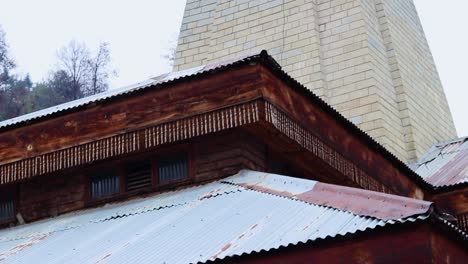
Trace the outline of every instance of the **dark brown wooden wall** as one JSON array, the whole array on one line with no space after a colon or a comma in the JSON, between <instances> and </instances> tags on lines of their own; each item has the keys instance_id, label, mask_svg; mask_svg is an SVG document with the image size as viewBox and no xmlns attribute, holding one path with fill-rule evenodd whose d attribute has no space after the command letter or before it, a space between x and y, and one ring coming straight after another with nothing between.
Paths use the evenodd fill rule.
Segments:
<instances>
[{"instance_id":1,"label":"dark brown wooden wall","mask_svg":"<svg viewBox=\"0 0 468 264\"><path fill-rule=\"evenodd\" d=\"M77 173L75 174L57 174L34 179L19 184L19 192L17 204L17 210L22 216L26 222L48 217L54 216L83 208L85 204L86 182L86 177L82 174Z\"/></svg>"},{"instance_id":2,"label":"dark brown wooden wall","mask_svg":"<svg viewBox=\"0 0 468 264\"><path fill-rule=\"evenodd\" d=\"M468 188L463 188L461 189L456 189L448 192L444 192L433 196L431 199L435 204L438 209L443 212L450 214L456 218L457 220L458 227L468 233Z\"/></svg>"},{"instance_id":3,"label":"dark brown wooden wall","mask_svg":"<svg viewBox=\"0 0 468 264\"><path fill-rule=\"evenodd\" d=\"M468 214L468 188L460 189L451 191L438 194L433 197L433 200L439 208L445 208L446 212L454 215L463 214Z\"/></svg>"},{"instance_id":4,"label":"dark brown wooden wall","mask_svg":"<svg viewBox=\"0 0 468 264\"><path fill-rule=\"evenodd\" d=\"M395 194L420 199L424 199L424 191L411 179L379 153L371 149L361 140L357 139L356 135L335 120L331 115L310 102L310 100L289 87L286 83L278 80L273 73L265 69L262 72L264 83L262 90L263 97L287 113L292 118L296 120L316 135L323 141L343 155L354 162L359 167L364 169L373 178L384 184L388 188L392 189Z\"/></svg>"},{"instance_id":5,"label":"dark brown wooden wall","mask_svg":"<svg viewBox=\"0 0 468 264\"><path fill-rule=\"evenodd\" d=\"M200 137L187 142L182 143L188 151L191 151L193 175L192 183L198 183L234 175L241 169L248 169L266 171L266 153L265 146L257 142L253 137L239 129L234 129L219 133ZM88 176L85 171L90 171L90 167L46 175L28 180L18 184L18 199L17 208L26 222L62 214L68 212L86 208L87 186ZM165 146L153 152L155 154L166 151ZM177 145L170 145L169 149L177 148ZM123 200L121 196L116 201ZM120 161L125 163L125 158Z\"/></svg>"},{"instance_id":6,"label":"dark brown wooden wall","mask_svg":"<svg viewBox=\"0 0 468 264\"><path fill-rule=\"evenodd\" d=\"M219 108L246 101L259 97L258 89L260 80L257 67L245 67L240 69L234 69L208 77L199 78L195 81L171 85L168 89L155 88L149 89L143 94L121 98L111 103L102 103L96 106L91 105L86 109L37 123L6 131L0 133L0 165L17 160L35 156L78 144L83 143L137 129L147 126L161 123L214 110Z\"/></svg>"},{"instance_id":7,"label":"dark brown wooden wall","mask_svg":"<svg viewBox=\"0 0 468 264\"><path fill-rule=\"evenodd\" d=\"M335 120L333 116L308 98L281 80L268 69L258 64L234 68L218 73L169 85L172 87L154 87L143 93L100 104L92 105L77 112L71 113L14 129L4 131L0 133L0 164L3 164L72 146L174 120L212 111L262 98L285 113L287 117L305 128L334 152L342 156L365 173L365 177L385 187L391 193L421 199L428 198L423 187L376 150L371 148L353 132ZM250 139L244 146L232 146L232 138L225 137L215 143L193 144L194 156L200 159L192 164L200 181L212 177L223 177L237 172L239 168L246 168L262 170L266 168L265 162L256 151L240 151L240 149L261 149L266 147L259 147L261 140ZM287 148L293 148L302 151L293 158L301 157L302 167L315 165L323 169L320 173L326 177L318 179L326 182L337 183L355 187L367 188L349 180L342 172L333 172L320 162L324 159L315 155L311 152L305 152L293 144L287 144ZM276 143L275 137L280 136L278 130L267 131L258 127L271 135L271 142L262 141L270 146ZM329 174L336 178L327 181ZM229 150L218 150L229 145ZM217 154L208 159L210 152ZM336 158L337 155L328 155L328 158ZM316 160L318 163L310 163L309 160ZM193 142L204 139L198 137Z\"/></svg>"},{"instance_id":8,"label":"dark brown wooden wall","mask_svg":"<svg viewBox=\"0 0 468 264\"><path fill-rule=\"evenodd\" d=\"M83 143L156 124L194 115L253 100L262 97L270 101L318 137L330 147L346 157L382 185L396 194L417 198L424 198L422 189L380 154L370 148L361 140L357 140L356 136L340 124L328 113L280 80L266 68L258 65L231 69L224 72L173 85L167 89L152 88L142 94L90 107L81 111L34 124L0 133L0 165L19 159L31 157L66 147Z\"/></svg>"},{"instance_id":9,"label":"dark brown wooden wall","mask_svg":"<svg viewBox=\"0 0 468 264\"><path fill-rule=\"evenodd\" d=\"M236 174L240 169L248 169L260 171L267 171L266 147L257 140L248 134L238 129L224 132L215 135L202 137L194 142L193 147L194 167L195 177L198 182L215 178L220 178Z\"/></svg>"}]
</instances>

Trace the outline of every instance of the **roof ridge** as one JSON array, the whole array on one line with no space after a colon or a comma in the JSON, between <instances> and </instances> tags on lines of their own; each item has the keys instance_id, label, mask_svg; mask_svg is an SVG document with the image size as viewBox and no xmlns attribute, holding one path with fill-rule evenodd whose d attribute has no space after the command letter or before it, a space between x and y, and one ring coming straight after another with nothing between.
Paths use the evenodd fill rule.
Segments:
<instances>
[{"instance_id":1,"label":"roof ridge","mask_svg":"<svg viewBox=\"0 0 468 264\"><path fill-rule=\"evenodd\" d=\"M384 221L396 221L418 215L430 215L433 211L433 202L390 194L355 188L324 183L310 180L275 174L246 170L242 170L237 174L222 181L225 183L233 184L246 189L306 202L318 206L324 206L340 210L362 216L370 217ZM287 184L293 188L286 188ZM354 203L350 200L354 197ZM310 184L304 183L309 180ZM362 205L367 203L367 207ZM249 177L244 175L253 175ZM401 204L398 202L407 202ZM278 178L282 178L280 182ZM397 213L401 214L397 217ZM298 186L301 184L305 186Z\"/></svg>"}]
</instances>

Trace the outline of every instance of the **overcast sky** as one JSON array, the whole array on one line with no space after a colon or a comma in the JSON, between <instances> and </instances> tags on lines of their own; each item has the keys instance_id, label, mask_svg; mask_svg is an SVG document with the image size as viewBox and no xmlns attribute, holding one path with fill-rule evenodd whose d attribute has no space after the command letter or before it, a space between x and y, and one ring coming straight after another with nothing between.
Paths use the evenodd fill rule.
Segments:
<instances>
[{"instance_id":1,"label":"overcast sky","mask_svg":"<svg viewBox=\"0 0 468 264\"><path fill-rule=\"evenodd\" d=\"M120 75L112 81L112 86L117 87L137 82L171 70L166 61L162 58L175 43L183 15L185 0L135 0L131 1L117 0L82 0L78 1L60 0L0 0L0 22L5 32L19 70L24 73L30 73L32 80L36 82L43 79L56 61L56 51L73 39L84 42L92 49L97 47L100 42L109 42L114 64ZM466 83L468 56L468 36L466 28L468 17L465 13L468 8L468 0L446 0L442 2L435 0L414 0L435 60L453 115L459 136L468 136L468 87Z\"/></svg>"}]
</instances>

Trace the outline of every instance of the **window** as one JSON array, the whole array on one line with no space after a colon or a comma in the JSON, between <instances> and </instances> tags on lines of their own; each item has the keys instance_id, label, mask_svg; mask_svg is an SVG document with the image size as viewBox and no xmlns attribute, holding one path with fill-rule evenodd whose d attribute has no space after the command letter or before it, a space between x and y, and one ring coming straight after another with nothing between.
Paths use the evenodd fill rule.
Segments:
<instances>
[{"instance_id":1,"label":"window","mask_svg":"<svg viewBox=\"0 0 468 264\"><path fill-rule=\"evenodd\" d=\"M125 169L126 173L126 190L131 191L146 188L152 186L151 175L151 166L149 161L142 162L135 162L127 165Z\"/></svg>"},{"instance_id":2,"label":"window","mask_svg":"<svg viewBox=\"0 0 468 264\"><path fill-rule=\"evenodd\" d=\"M285 158L273 153L274 154L270 154L270 156L268 160L269 171L270 173L284 175L297 177L301 178L305 178L304 177L303 171L297 170L297 166L293 165L290 161Z\"/></svg>"},{"instance_id":3,"label":"window","mask_svg":"<svg viewBox=\"0 0 468 264\"><path fill-rule=\"evenodd\" d=\"M93 199L107 196L118 193L120 186L119 181L119 177L117 171L113 170L106 170L96 174L92 176L91 183L91 196Z\"/></svg>"},{"instance_id":4,"label":"window","mask_svg":"<svg viewBox=\"0 0 468 264\"><path fill-rule=\"evenodd\" d=\"M271 173L275 174L279 174L281 175L286 173L287 169L285 163L282 162L278 160L270 160L270 165L269 163L270 171Z\"/></svg>"},{"instance_id":5,"label":"window","mask_svg":"<svg viewBox=\"0 0 468 264\"><path fill-rule=\"evenodd\" d=\"M131 157L123 162L119 161L113 162L111 166L103 164L102 167L90 168L88 199L91 204L95 202L105 202L111 199L123 197L127 197L134 194L155 190L168 188L172 183L179 184L181 180L187 179L189 175L189 153L180 151L176 152L172 150L167 154L157 154L149 153L135 157Z\"/></svg>"},{"instance_id":6,"label":"window","mask_svg":"<svg viewBox=\"0 0 468 264\"><path fill-rule=\"evenodd\" d=\"M183 179L188 177L188 158L186 154L177 154L173 155L162 156L158 160L158 169L159 183L162 184Z\"/></svg>"},{"instance_id":7,"label":"window","mask_svg":"<svg viewBox=\"0 0 468 264\"><path fill-rule=\"evenodd\" d=\"M15 209L14 206L14 201L13 199L3 198L1 199L0 200L0 221L8 220L13 218Z\"/></svg>"}]
</instances>

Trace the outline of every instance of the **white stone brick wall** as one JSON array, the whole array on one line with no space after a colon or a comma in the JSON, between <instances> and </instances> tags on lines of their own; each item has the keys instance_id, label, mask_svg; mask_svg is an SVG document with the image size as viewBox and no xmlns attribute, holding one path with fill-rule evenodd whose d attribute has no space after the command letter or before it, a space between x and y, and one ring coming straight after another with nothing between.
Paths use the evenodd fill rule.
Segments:
<instances>
[{"instance_id":1,"label":"white stone brick wall","mask_svg":"<svg viewBox=\"0 0 468 264\"><path fill-rule=\"evenodd\" d=\"M421 25L413 1L409 0L375 0L380 23L385 37L385 43L395 90L398 97L400 115L405 135L405 141L411 161L415 161L415 157L420 157L435 142L456 137L454 125L440 80Z\"/></svg>"},{"instance_id":2,"label":"white stone brick wall","mask_svg":"<svg viewBox=\"0 0 468 264\"><path fill-rule=\"evenodd\" d=\"M217 0L188 0L181 29L174 70L180 70L241 55L256 53L263 49L267 50L289 74L317 94L404 161L413 161L435 142L451 138L456 136L452 120L441 84L412 0Z\"/></svg>"}]
</instances>

